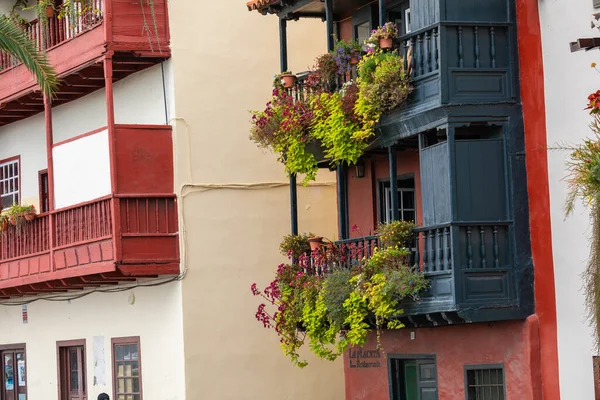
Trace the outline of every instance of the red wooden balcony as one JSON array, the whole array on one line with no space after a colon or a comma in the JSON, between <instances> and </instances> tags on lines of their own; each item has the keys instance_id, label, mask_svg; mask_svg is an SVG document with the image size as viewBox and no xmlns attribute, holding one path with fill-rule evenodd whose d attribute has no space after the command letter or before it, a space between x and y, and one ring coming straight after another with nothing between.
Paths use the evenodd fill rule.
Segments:
<instances>
[{"instance_id":1,"label":"red wooden balcony","mask_svg":"<svg viewBox=\"0 0 600 400\"><path fill-rule=\"evenodd\" d=\"M154 13L143 0L91 0L91 7L76 18L63 18L51 17L43 28L37 19L22 26L28 34L41 48L46 49L50 60L62 81L58 92L53 100L53 105L59 105L76 99L103 87L105 82L102 60L107 57L113 60L113 81L117 81L133 73L161 62L170 57L168 20L166 0L154 0ZM32 76L23 65L18 63L5 53L0 53L0 126L22 119L43 111L43 98Z\"/></svg>"},{"instance_id":2,"label":"red wooden balcony","mask_svg":"<svg viewBox=\"0 0 600 400\"><path fill-rule=\"evenodd\" d=\"M55 169L54 192L57 204L68 204L48 213L39 215L30 223L23 221L0 234L0 298L4 298L75 289L165 275L176 275L180 272L179 259L178 217L176 197L173 193L173 152L170 126L126 125L114 125L114 147L108 145L107 127L53 145L54 165ZM77 154L87 161L72 169ZM90 177L88 184L77 178L82 174ZM90 193L89 188L100 191L104 186L106 191ZM61 164L69 167L61 170ZM87 200L98 194L102 196Z\"/></svg>"}]
</instances>

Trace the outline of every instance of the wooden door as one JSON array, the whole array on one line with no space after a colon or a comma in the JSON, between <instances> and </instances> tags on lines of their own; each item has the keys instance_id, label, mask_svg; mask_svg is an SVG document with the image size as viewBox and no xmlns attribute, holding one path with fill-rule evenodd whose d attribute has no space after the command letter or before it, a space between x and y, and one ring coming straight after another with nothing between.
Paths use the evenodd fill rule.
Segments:
<instances>
[{"instance_id":1,"label":"wooden door","mask_svg":"<svg viewBox=\"0 0 600 400\"><path fill-rule=\"evenodd\" d=\"M25 352L21 350L5 350L0 353L0 356L2 360L2 390L3 400L27 400Z\"/></svg>"},{"instance_id":2,"label":"wooden door","mask_svg":"<svg viewBox=\"0 0 600 400\"><path fill-rule=\"evenodd\" d=\"M84 346L60 347L60 360L61 396L61 400L87 400L86 389Z\"/></svg>"}]
</instances>

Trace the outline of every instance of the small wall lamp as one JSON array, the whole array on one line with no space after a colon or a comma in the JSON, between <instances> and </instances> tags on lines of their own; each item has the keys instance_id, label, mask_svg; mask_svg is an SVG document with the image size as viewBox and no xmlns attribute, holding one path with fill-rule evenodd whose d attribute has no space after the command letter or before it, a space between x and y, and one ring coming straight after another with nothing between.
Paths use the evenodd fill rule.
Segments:
<instances>
[{"instance_id":1,"label":"small wall lamp","mask_svg":"<svg viewBox=\"0 0 600 400\"><path fill-rule=\"evenodd\" d=\"M365 176L365 167L363 159L359 160L355 166L355 177L358 178L364 178Z\"/></svg>"}]
</instances>

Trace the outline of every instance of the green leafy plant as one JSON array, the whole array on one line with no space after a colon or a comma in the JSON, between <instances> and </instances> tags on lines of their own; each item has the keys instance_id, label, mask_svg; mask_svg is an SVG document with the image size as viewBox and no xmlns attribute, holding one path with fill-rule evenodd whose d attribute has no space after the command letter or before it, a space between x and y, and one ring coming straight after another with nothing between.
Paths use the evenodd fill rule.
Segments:
<instances>
[{"instance_id":1,"label":"green leafy plant","mask_svg":"<svg viewBox=\"0 0 600 400\"><path fill-rule=\"evenodd\" d=\"M285 236L280 244L279 249L282 254L287 256L292 259L297 259L302 255L310 253L311 249L308 239L315 236L313 235L315 234L309 233L307 234L296 235L290 234Z\"/></svg>"},{"instance_id":2,"label":"green leafy plant","mask_svg":"<svg viewBox=\"0 0 600 400\"><path fill-rule=\"evenodd\" d=\"M311 351L321 358L328 360L334 360L353 346L363 346L366 342L368 333L373 329L377 330L378 348L381 348L379 339L383 329L400 329L404 327L399 319L402 315L401 302L407 298L418 298L418 294L429 285L420 271L407 265L409 251L400 247L389 247L375 250L369 259L353 256L360 261L350 269L341 268L352 249L332 246L327 246L322 253L314 252L311 259L304 253L295 263L279 265L274 281L261 291L255 283L251 286L254 296L261 296L268 301L260 305L255 316L266 328L273 328L279 336L282 350L296 366L303 367L308 364L299 355L300 348L307 343Z\"/></svg>"},{"instance_id":3,"label":"green leafy plant","mask_svg":"<svg viewBox=\"0 0 600 400\"><path fill-rule=\"evenodd\" d=\"M319 96L312 98L311 104L313 111L313 121L311 127L311 134L317 139L321 141L325 149L325 156L334 164L345 163L352 164L356 163L368 145L368 141L374 134L374 125L376 120L373 115L357 116L359 122L354 122L352 117L345 114L341 93L323 93ZM363 124L361 124L363 117L366 117Z\"/></svg>"},{"instance_id":4,"label":"green leafy plant","mask_svg":"<svg viewBox=\"0 0 600 400\"><path fill-rule=\"evenodd\" d=\"M403 247L409 247L414 238L414 230L416 226L413 222L401 221L394 221L387 224L380 224L375 232L379 237L382 247L394 247L398 246Z\"/></svg>"},{"instance_id":5,"label":"green leafy plant","mask_svg":"<svg viewBox=\"0 0 600 400\"><path fill-rule=\"evenodd\" d=\"M306 145L314 140L309 136L309 128L312 121L312 111L308 103L303 101L297 101L280 86L276 86L273 90L273 95L263 111L252 111L250 138L260 147L267 148L280 155L278 160L284 163L287 174L306 174L304 181L314 180L317 170L317 162L313 154L306 152Z\"/></svg>"},{"instance_id":6,"label":"green leafy plant","mask_svg":"<svg viewBox=\"0 0 600 400\"><path fill-rule=\"evenodd\" d=\"M359 65L359 76L358 80L360 101L367 107L372 107L380 113L386 113L404 104L412 90L410 71L404 65L411 65L395 52L384 53L382 52L375 52L364 57Z\"/></svg>"}]
</instances>

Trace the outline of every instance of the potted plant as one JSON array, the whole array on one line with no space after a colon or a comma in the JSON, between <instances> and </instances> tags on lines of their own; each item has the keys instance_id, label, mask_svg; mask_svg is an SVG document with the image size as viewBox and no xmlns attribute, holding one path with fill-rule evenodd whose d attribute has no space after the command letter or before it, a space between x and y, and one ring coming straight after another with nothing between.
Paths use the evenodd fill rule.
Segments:
<instances>
[{"instance_id":1,"label":"potted plant","mask_svg":"<svg viewBox=\"0 0 600 400\"><path fill-rule=\"evenodd\" d=\"M310 246L311 251L320 250L323 244L323 237L317 236L313 237L311 237L307 239Z\"/></svg>"},{"instance_id":2,"label":"potted plant","mask_svg":"<svg viewBox=\"0 0 600 400\"><path fill-rule=\"evenodd\" d=\"M338 69L338 74L343 75L351 71L353 65L357 65L359 63L362 53L362 49L360 45L357 41L348 42L341 40L336 43L336 44L332 54L337 65Z\"/></svg>"},{"instance_id":3,"label":"potted plant","mask_svg":"<svg viewBox=\"0 0 600 400\"><path fill-rule=\"evenodd\" d=\"M376 41L381 49L391 49L393 46L393 39L398 36L399 32L396 26L393 22L388 22L383 25L372 31L371 37L366 41L372 43Z\"/></svg>"},{"instance_id":4,"label":"potted plant","mask_svg":"<svg viewBox=\"0 0 600 400\"><path fill-rule=\"evenodd\" d=\"M26 221L30 222L34 220L36 215L36 211L34 206L32 205L28 206L22 206L26 208L23 211L23 217L24 217Z\"/></svg>"},{"instance_id":5,"label":"potted plant","mask_svg":"<svg viewBox=\"0 0 600 400\"><path fill-rule=\"evenodd\" d=\"M301 256L310 252L311 251L311 247L308 240L315 235L311 233L307 234L296 235L290 234L285 236L280 244L279 249L282 254L287 256L291 259L297 259Z\"/></svg>"},{"instance_id":6,"label":"potted plant","mask_svg":"<svg viewBox=\"0 0 600 400\"><path fill-rule=\"evenodd\" d=\"M281 84L284 88L289 89L293 87L296 81L296 76L289 71L285 71L278 75L279 79L281 82Z\"/></svg>"},{"instance_id":7,"label":"potted plant","mask_svg":"<svg viewBox=\"0 0 600 400\"><path fill-rule=\"evenodd\" d=\"M9 223L14 226L18 226L24 220L31 222L35 217L35 210L34 206L20 205L16 203L9 208L4 212L8 217Z\"/></svg>"}]
</instances>

